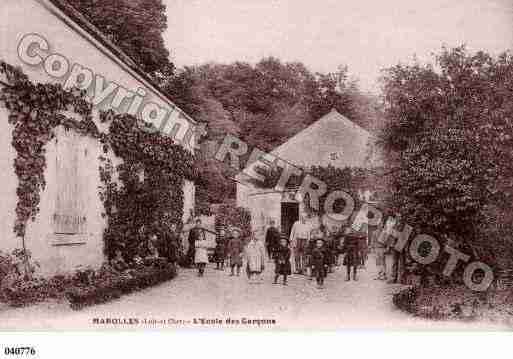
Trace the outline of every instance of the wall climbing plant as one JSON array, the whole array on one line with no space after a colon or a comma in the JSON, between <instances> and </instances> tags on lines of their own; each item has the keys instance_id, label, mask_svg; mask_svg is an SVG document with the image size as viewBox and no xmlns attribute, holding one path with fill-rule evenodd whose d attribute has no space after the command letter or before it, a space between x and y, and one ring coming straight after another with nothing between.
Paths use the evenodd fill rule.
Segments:
<instances>
[{"instance_id":1,"label":"wall climbing plant","mask_svg":"<svg viewBox=\"0 0 513 359\"><path fill-rule=\"evenodd\" d=\"M85 93L77 90L65 90L60 84L33 84L21 70L0 60L0 74L5 75L7 82L2 85L0 91L0 101L9 111L8 121L14 128L12 134L12 145L16 151L14 167L18 180L17 194L18 198L14 231L18 237L24 238L28 220L34 220L39 211L40 193L45 187L44 171L46 167L45 146L54 136L53 130L60 125L71 128L84 135L99 137L100 134L91 116L91 106L85 99ZM72 111L82 117L81 122L62 114L67 111Z\"/></svg>"},{"instance_id":2,"label":"wall climbing plant","mask_svg":"<svg viewBox=\"0 0 513 359\"><path fill-rule=\"evenodd\" d=\"M169 138L154 130L150 131L133 116L116 114L111 111L100 113L100 122L109 124L107 132L100 132L92 118L92 105L86 101L85 92L74 89L67 90L58 84L34 84L18 69L0 60L0 75L4 75L6 82L0 82L0 101L9 112L8 122L13 125L12 144L16 151L14 167L18 179L16 216L14 232L23 239L23 246L25 251L24 238L28 221L35 219L39 211L40 193L45 187L44 171L46 167L45 146L55 135L53 131L60 124L83 135L95 137L102 143L104 155L110 150L123 162L115 167L107 156L100 156L100 197L104 204L107 227L104 233L105 251L109 257L114 248L123 248L127 255L138 246L140 228L151 228L154 232L165 231L170 223L181 224L183 209L183 185L185 179L195 180L196 174L193 155ZM66 111L80 115L81 121L65 116Z\"/></svg>"},{"instance_id":3,"label":"wall climbing plant","mask_svg":"<svg viewBox=\"0 0 513 359\"><path fill-rule=\"evenodd\" d=\"M107 157L102 157L102 163L100 174L102 185L100 194L103 201L108 222L104 235L106 255L111 257L116 249L121 249L128 258L133 257L142 238L147 233L141 233L142 228L165 237L171 224L181 225L184 199L183 187L185 179L194 180L196 176L193 155L168 137L154 131L147 131L144 124L132 116L109 111L100 113L100 121L109 124L109 130L101 139L106 154L110 148L115 155L124 161L115 167Z\"/></svg>"}]
</instances>

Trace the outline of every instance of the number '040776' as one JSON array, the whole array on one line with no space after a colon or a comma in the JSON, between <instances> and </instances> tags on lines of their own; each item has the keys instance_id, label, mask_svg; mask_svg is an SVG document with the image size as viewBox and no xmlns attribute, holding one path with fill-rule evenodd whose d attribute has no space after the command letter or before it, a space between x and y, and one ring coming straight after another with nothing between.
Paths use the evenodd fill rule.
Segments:
<instances>
[{"instance_id":1,"label":"number '040776'","mask_svg":"<svg viewBox=\"0 0 513 359\"><path fill-rule=\"evenodd\" d=\"M36 352L35 348L31 347L5 347L4 350L4 354L10 356L21 356L26 355L26 356L30 355L32 356L36 354Z\"/></svg>"}]
</instances>

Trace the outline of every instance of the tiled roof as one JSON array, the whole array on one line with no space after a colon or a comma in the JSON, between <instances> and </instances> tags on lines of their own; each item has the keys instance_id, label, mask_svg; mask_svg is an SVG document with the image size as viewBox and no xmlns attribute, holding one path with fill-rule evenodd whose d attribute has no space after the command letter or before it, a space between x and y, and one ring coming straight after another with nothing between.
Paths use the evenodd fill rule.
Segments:
<instances>
[{"instance_id":1,"label":"tiled roof","mask_svg":"<svg viewBox=\"0 0 513 359\"><path fill-rule=\"evenodd\" d=\"M372 166L372 162L368 162L368 146L374 142L374 138L370 133L347 118L335 110L334 110L322 117L314 123L294 136L271 152L272 154L290 162L299 167L307 167L318 165L323 166L332 165L336 167L343 167L347 166L356 167L365 167Z\"/></svg>"}]
</instances>

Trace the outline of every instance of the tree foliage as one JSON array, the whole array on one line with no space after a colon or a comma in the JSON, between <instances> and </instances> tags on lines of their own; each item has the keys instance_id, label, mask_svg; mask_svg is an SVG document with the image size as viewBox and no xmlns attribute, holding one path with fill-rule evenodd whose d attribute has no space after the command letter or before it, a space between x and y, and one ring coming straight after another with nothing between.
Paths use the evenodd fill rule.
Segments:
<instances>
[{"instance_id":1,"label":"tree foliage","mask_svg":"<svg viewBox=\"0 0 513 359\"><path fill-rule=\"evenodd\" d=\"M311 124L334 108L365 128L373 130L379 126L380 115L378 102L375 98L359 90L356 81L350 79L346 67L341 67L338 71L328 74L313 73L300 62L284 63L273 57L263 59L254 65L241 62L229 64L217 64L213 63L189 67L180 70L164 84L164 88L184 110L199 120L207 123L209 129L206 141L220 142L226 133L230 133L245 141L249 145L250 149L256 147L264 151L269 152ZM198 199L205 199L222 202L226 195L235 195L235 182L226 179L235 176L233 169L227 168L215 161L206 160L204 164L203 179L198 189ZM218 195L221 187L223 196Z\"/></svg>"},{"instance_id":2,"label":"tree foliage","mask_svg":"<svg viewBox=\"0 0 513 359\"><path fill-rule=\"evenodd\" d=\"M169 52L166 47L162 35L167 27L167 18L165 12L166 7L161 0L65 0L82 14L106 36L121 49L147 73L157 81L172 74L174 67L169 60Z\"/></svg>"},{"instance_id":3,"label":"tree foliage","mask_svg":"<svg viewBox=\"0 0 513 359\"><path fill-rule=\"evenodd\" d=\"M491 217L501 218L500 213L511 213L513 174L513 57L506 53L495 58L483 52L470 53L463 47L443 50L436 58L436 66L417 64L395 66L386 70L383 80L386 105L386 125L381 135L381 143L388 155L391 190L390 204L412 225L419 229L436 234L449 234L455 236L455 240L473 242L476 247L487 247L489 243L483 243L492 223Z\"/></svg>"},{"instance_id":4,"label":"tree foliage","mask_svg":"<svg viewBox=\"0 0 513 359\"><path fill-rule=\"evenodd\" d=\"M216 214L215 219L215 227L219 229L219 228L223 228L229 230L235 228L241 230L243 240L250 238L251 232L251 215L248 209L239 207L235 207L227 205L222 205L219 209Z\"/></svg>"}]
</instances>

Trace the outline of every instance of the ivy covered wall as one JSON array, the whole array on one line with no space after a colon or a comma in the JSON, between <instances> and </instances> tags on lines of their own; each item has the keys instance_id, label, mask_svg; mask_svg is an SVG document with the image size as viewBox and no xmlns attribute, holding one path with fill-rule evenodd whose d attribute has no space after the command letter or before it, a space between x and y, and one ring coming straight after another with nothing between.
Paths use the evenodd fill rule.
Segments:
<instances>
[{"instance_id":1,"label":"ivy covered wall","mask_svg":"<svg viewBox=\"0 0 513 359\"><path fill-rule=\"evenodd\" d=\"M85 91L65 90L60 84L35 84L20 70L0 60L0 74L2 78L0 93L0 104L5 110L3 129L11 133L10 142L14 150L11 166L3 160L4 171L12 170L17 177L10 179L5 196L11 198L16 195L15 208L5 208L8 213L11 209L15 214L11 224L15 239L0 249L20 248L42 264L44 272L53 274L74 269L79 265L99 266L103 260L102 252L109 258L115 248L120 248L128 252L136 249L141 238L137 235L141 228L150 228L154 231L164 231L172 224L180 225L183 217L184 193L184 180L194 180L195 176L193 155L170 138L149 130L148 125L130 115L116 114L112 111L100 112L99 121L109 126L106 131L100 131L93 118L92 106L86 101ZM87 222L87 230L79 234L67 235L56 233L52 221L56 217L55 205L58 192L56 178L58 168L53 164L57 159L53 144L57 145L56 130L61 127L78 134L81 138L89 138L89 143L81 143L80 150L91 157L78 165L89 169L81 172L94 187L88 186L84 218ZM4 219L3 226L9 225ZM6 140L3 147L9 146Z\"/></svg>"}]
</instances>

